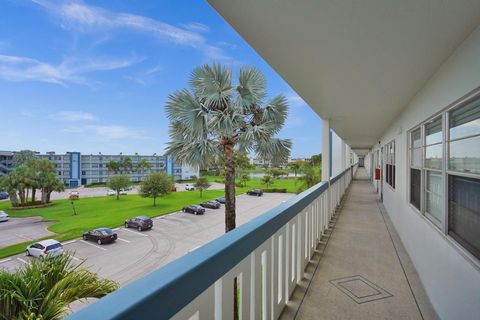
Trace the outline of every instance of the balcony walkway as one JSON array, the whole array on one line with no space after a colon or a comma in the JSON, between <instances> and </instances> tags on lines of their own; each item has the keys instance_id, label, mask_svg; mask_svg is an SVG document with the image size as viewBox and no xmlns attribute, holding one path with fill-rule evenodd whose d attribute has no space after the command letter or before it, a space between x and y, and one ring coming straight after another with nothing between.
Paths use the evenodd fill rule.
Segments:
<instances>
[{"instance_id":1,"label":"balcony walkway","mask_svg":"<svg viewBox=\"0 0 480 320\"><path fill-rule=\"evenodd\" d=\"M313 263L308 266L306 278L296 290L282 315L282 319L438 319L425 293L417 274L377 196L364 168L359 168L352 184L335 216L334 226L316 252Z\"/></svg>"}]
</instances>

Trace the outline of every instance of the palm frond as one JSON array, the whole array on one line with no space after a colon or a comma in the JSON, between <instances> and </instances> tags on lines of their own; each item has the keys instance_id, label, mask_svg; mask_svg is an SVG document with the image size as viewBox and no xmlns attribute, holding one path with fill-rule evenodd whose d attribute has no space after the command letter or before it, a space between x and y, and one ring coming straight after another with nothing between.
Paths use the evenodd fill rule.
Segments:
<instances>
[{"instance_id":1,"label":"palm frond","mask_svg":"<svg viewBox=\"0 0 480 320\"><path fill-rule=\"evenodd\" d=\"M231 72L229 69L218 64L214 64L213 66L205 65L194 70L191 75L190 82L191 87L194 89L195 95L199 100L203 102L206 108L214 110L220 109L221 110L226 108L230 105L232 89L231 82Z\"/></svg>"},{"instance_id":2,"label":"palm frond","mask_svg":"<svg viewBox=\"0 0 480 320\"><path fill-rule=\"evenodd\" d=\"M242 110L250 110L251 108L261 104L265 97L266 93L266 83L265 79L263 75L258 69L251 67L247 67L240 70L239 79L239 83L236 88L237 94L237 98L236 103L238 108Z\"/></svg>"},{"instance_id":3,"label":"palm frond","mask_svg":"<svg viewBox=\"0 0 480 320\"><path fill-rule=\"evenodd\" d=\"M183 91L176 92L170 95L166 103L166 108L167 116L172 122L181 123L195 134L200 135L204 133L206 129L208 114L207 112L196 98L186 90L181 90Z\"/></svg>"},{"instance_id":4,"label":"palm frond","mask_svg":"<svg viewBox=\"0 0 480 320\"><path fill-rule=\"evenodd\" d=\"M289 139L272 138L267 140L259 140L257 141L255 150L257 154L260 158L269 159L275 159L276 162L281 163L287 161L291 151L292 141Z\"/></svg>"},{"instance_id":5,"label":"palm frond","mask_svg":"<svg viewBox=\"0 0 480 320\"><path fill-rule=\"evenodd\" d=\"M264 121L274 123L280 130L283 126L288 115L288 101L284 95L278 95L269 102L266 105L263 110L262 119Z\"/></svg>"},{"instance_id":6,"label":"palm frond","mask_svg":"<svg viewBox=\"0 0 480 320\"><path fill-rule=\"evenodd\" d=\"M71 263L71 255L67 253L63 256L34 261L12 273L0 269L0 319L32 319L55 320L64 318L67 314L69 304L77 300L91 297L98 298L102 297L118 288L118 284L110 280L99 278L97 274L81 268L82 263L75 265Z\"/></svg>"}]
</instances>

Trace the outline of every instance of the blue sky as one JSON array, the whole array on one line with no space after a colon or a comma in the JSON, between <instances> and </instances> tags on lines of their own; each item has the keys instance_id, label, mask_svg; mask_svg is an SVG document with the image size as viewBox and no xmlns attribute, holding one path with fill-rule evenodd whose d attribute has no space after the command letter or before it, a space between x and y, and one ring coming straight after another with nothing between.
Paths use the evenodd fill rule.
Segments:
<instances>
[{"instance_id":1,"label":"blue sky","mask_svg":"<svg viewBox=\"0 0 480 320\"><path fill-rule=\"evenodd\" d=\"M298 157L321 153L321 120L243 39L204 1L87 1L5 0L0 2L0 95L1 135L0 150L32 149L40 152L53 151L59 152L78 151L85 153L163 153L168 137L168 122L165 116L164 105L169 93L186 87L191 70L201 64L219 62L237 70L244 65L252 65L263 71L267 79L268 91L271 96L284 93L290 101L289 118L279 136L294 140L292 156Z\"/></svg>"}]
</instances>

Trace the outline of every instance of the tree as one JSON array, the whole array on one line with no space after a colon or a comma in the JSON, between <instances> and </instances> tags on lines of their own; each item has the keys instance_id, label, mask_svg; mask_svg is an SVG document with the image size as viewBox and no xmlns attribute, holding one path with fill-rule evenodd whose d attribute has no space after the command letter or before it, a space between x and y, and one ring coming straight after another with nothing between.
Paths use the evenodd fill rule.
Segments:
<instances>
[{"instance_id":1,"label":"tree","mask_svg":"<svg viewBox=\"0 0 480 320\"><path fill-rule=\"evenodd\" d=\"M34 151L28 150L20 150L22 151L15 152L13 155L12 162L14 167L17 167L22 165L28 161L28 160L35 159L36 157L36 155Z\"/></svg>"},{"instance_id":2,"label":"tree","mask_svg":"<svg viewBox=\"0 0 480 320\"><path fill-rule=\"evenodd\" d=\"M321 165L322 161L322 154L317 154L319 155L315 155L311 156L310 161L310 163L317 166Z\"/></svg>"},{"instance_id":3,"label":"tree","mask_svg":"<svg viewBox=\"0 0 480 320\"><path fill-rule=\"evenodd\" d=\"M67 316L69 310L68 305L77 300L88 298L100 298L117 289L119 285L112 280L99 278L97 274L81 267L82 262L73 266L71 254L64 255L52 258L34 260L30 263L12 272L0 268L0 319L12 319L59 320Z\"/></svg>"},{"instance_id":4,"label":"tree","mask_svg":"<svg viewBox=\"0 0 480 320\"><path fill-rule=\"evenodd\" d=\"M245 187L246 186L246 182L250 180L250 175L246 174L242 174L241 178L240 176L240 180L241 184Z\"/></svg>"},{"instance_id":5,"label":"tree","mask_svg":"<svg viewBox=\"0 0 480 320\"><path fill-rule=\"evenodd\" d=\"M298 172L301 168L304 163L303 161L293 161L289 163L288 166L293 171L296 178Z\"/></svg>"},{"instance_id":6,"label":"tree","mask_svg":"<svg viewBox=\"0 0 480 320\"><path fill-rule=\"evenodd\" d=\"M232 73L230 69L216 64L212 66L206 65L193 70L190 80L191 91L187 90L177 91L170 95L166 104L166 110L170 123L170 141L167 148L167 153L173 156L176 161L200 167L206 167L220 154L224 160L225 174L225 232L229 232L236 227L235 181L236 176L235 172L236 168L234 157L234 149L249 153L253 152L263 158L288 159L292 143L289 139L280 139L275 136L284 125L288 111L287 99L282 95L276 96L265 104L266 92L266 84L263 74L255 68L249 67L240 68L237 85L232 84ZM234 318L238 318L237 289L237 281L234 281Z\"/></svg>"},{"instance_id":7,"label":"tree","mask_svg":"<svg viewBox=\"0 0 480 320\"><path fill-rule=\"evenodd\" d=\"M211 186L207 178L205 177L199 177L196 181L194 185L200 192L200 196L202 199L203 195L203 190L205 190L209 188Z\"/></svg>"},{"instance_id":8,"label":"tree","mask_svg":"<svg viewBox=\"0 0 480 320\"><path fill-rule=\"evenodd\" d=\"M274 168L274 169L269 170L269 174L273 176L273 178L279 178L279 177L287 174L287 172L286 171Z\"/></svg>"},{"instance_id":9,"label":"tree","mask_svg":"<svg viewBox=\"0 0 480 320\"><path fill-rule=\"evenodd\" d=\"M130 180L129 176L125 174L122 174L110 177L108 184L107 184L109 188L115 191L116 191L116 199L119 200L120 192L125 189L129 187L131 183Z\"/></svg>"},{"instance_id":10,"label":"tree","mask_svg":"<svg viewBox=\"0 0 480 320\"><path fill-rule=\"evenodd\" d=\"M117 174L119 171L119 165L116 161L112 160L110 160L106 165L107 169L109 173Z\"/></svg>"},{"instance_id":11,"label":"tree","mask_svg":"<svg viewBox=\"0 0 480 320\"><path fill-rule=\"evenodd\" d=\"M136 170L136 171L142 173L140 172L146 171L151 169L151 164L144 158L143 158L137 163Z\"/></svg>"},{"instance_id":12,"label":"tree","mask_svg":"<svg viewBox=\"0 0 480 320\"><path fill-rule=\"evenodd\" d=\"M273 185L274 181L272 177L273 176L268 175L264 175L261 180L261 183L266 185L266 186L268 190L269 186Z\"/></svg>"},{"instance_id":13,"label":"tree","mask_svg":"<svg viewBox=\"0 0 480 320\"><path fill-rule=\"evenodd\" d=\"M144 197L152 197L154 201L152 206L156 207L156 198L170 193L172 189L173 185L173 179L164 172L159 172L157 173L153 173L145 177L144 181L140 184L140 194Z\"/></svg>"},{"instance_id":14,"label":"tree","mask_svg":"<svg viewBox=\"0 0 480 320\"><path fill-rule=\"evenodd\" d=\"M303 183L302 184L301 189L305 190L313 186L321 181L320 168L310 163L306 163L302 166L301 170L303 174L304 175L300 177L300 179Z\"/></svg>"},{"instance_id":15,"label":"tree","mask_svg":"<svg viewBox=\"0 0 480 320\"><path fill-rule=\"evenodd\" d=\"M129 173L133 171L133 163L131 158L129 157L124 157L119 163L120 173Z\"/></svg>"},{"instance_id":16,"label":"tree","mask_svg":"<svg viewBox=\"0 0 480 320\"><path fill-rule=\"evenodd\" d=\"M234 159L236 166L236 170L237 176L240 176L241 172L241 170L252 169L253 167L247 154L245 151L235 150L234 153Z\"/></svg>"},{"instance_id":17,"label":"tree","mask_svg":"<svg viewBox=\"0 0 480 320\"><path fill-rule=\"evenodd\" d=\"M10 201L11 201L12 207L17 207L18 205L17 186L18 184L17 179L17 175L14 170L7 175L3 177L2 178L1 183L2 189L7 191L8 192Z\"/></svg>"},{"instance_id":18,"label":"tree","mask_svg":"<svg viewBox=\"0 0 480 320\"><path fill-rule=\"evenodd\" d=\"M287 100L283 95L277 96L265 104L266 92L266 84L263 75L256 68L247 67L240 69L237 85L232 84L232 73L230 69L216 64L212 66L206 65L195 69L192 73L190 81L191 91L187 90L177 91L170 95L166 105L166 110L170 123L170 141L167 148L167 153L171 155L179 162L206 167L220 154L224 160L225 172L225 232L235 229L236 223L235 188L235 169L234 150L253 152L263 158L271 158L276 157L287 160L290 153L291 143L290 139L280 139L275 136L282 127L287 116L288 105Z\"/></svg>"}]
</instances>

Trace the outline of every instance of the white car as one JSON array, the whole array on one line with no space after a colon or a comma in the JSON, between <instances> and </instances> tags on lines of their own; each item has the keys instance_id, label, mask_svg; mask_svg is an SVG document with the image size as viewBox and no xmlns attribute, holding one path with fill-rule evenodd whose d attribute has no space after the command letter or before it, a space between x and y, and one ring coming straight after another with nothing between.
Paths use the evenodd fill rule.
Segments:
<instances>
[{"instance_id":1,"label":"white car","mask_svg":"<svg viewBox=\"0 0 480 320\"><path fill-rule=\"evenodd\" d=\"M187 184L186 183L185 188L187 191L192 191L196 190L196 187L192 184Z\"/></svg>"},{"instance_id":2,"label":"white car","mask_svg":"<svg viewBox=\"0 0 480 320\"><path fill-rule=\"evenodd\" d=\"M6 212L2 211L0 211L0 222L8 221L9 217L9 216Z\"/></svg>"},{"instance_id":3,"label":"white car","mask_svg":"<svg viewBox=\"0 0 480 320\"><path fill-rule=\"evenodd\" d=\"M117 192L115 190L111 190L111 189L107 191L107 196L113 196L117 195ZM120 193L120 195L126 195L128 194L126 190L121 190Z\"/></svg>"},{"instance_id":4,"label":"white car","mask_svg":"<svg viewBox=\"0 0 480 320\"><path fill-rule=\"evenodd\" d=\"M56 240L52 239L48 239L40 241L28 246L25 253L27 256L31 256L39 258L52 257L58 256L64 254L63 245Z\"/></svg>"}]
</instances>

